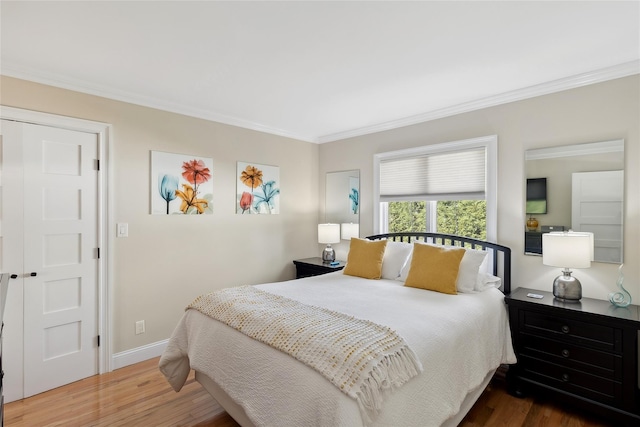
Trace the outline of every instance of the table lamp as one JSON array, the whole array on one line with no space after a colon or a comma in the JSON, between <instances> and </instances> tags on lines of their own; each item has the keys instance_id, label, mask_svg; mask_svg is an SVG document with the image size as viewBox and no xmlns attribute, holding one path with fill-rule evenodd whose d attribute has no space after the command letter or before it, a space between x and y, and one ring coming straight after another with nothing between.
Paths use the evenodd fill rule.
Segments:
<instances>
[{"instance_id":1,"label":"table lamp","mask_svg":"<svg viewBox=\"0 0 640 427\"><path fill-rule=\"evenodd\" d=\"M355 238L359 237L359 224L355 223L342 223L341 226L341 239L344 240L350 240L355 237Z\"/></svg>"},{"instance_id":2,"label":"table lamp","mask_svg":"<svg viewBox=\"0 0 640 427\"><path fill-rule=\"evenodd\" d=\"M562 274L555 279L553 285L553 294L557 300L567 302L578 302L582 297L582 287L580 281L571 275L572 271L569 268L589 268L593 259L593 233L579 232L557 232L545 233L542 235L543 257L543 264L546 265L563 268Z\"/></svg>"},{"instance_id":3,"label":"table lamp","mask_svg":"<svg viewBox=\"0 0 640 427\"><path fill-rule=\"evenodd\" d=\"M336 243L340 242L340 224L334 224L328 223L326 224L318 224L318 242L322 244L327 244L326 248L323 251L322 255L322 259L324 263L329 263L335 261L335 252L331 245L332 243Z\"/></svg>"}]
</instances>

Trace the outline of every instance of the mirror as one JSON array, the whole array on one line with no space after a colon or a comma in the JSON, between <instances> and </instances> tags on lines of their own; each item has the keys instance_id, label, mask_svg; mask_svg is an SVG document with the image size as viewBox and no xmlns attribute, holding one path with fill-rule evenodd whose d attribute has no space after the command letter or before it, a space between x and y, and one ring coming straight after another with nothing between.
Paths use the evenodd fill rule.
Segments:
<instances>
[{"instance_id":1,"label":"mirror","mask_svg":"<svg viewBox=\"0 0 640 427\"><path fill-rule=\"evenodd\" d=\"M350 171L328 172L326 176L325 222L330 223L344 224L342 227L342 239L349 240L352 236L359 237L358 227L359 223L360 201L359 170L348 170Z\"/></svg>"},{"instance_id":2,"label":"mirror","mask_svg":"<svg viewBox=\"0 0 640 427\"><path fill-rule=\"evenodd\" d=\"M527 222L525 226L525 254L534 255L542 255L542 234L546 232L568 230L594 232L594 261L616 263L622 263L623 234L624 178L624 140L609 141L529 150L525 152L525 167L528 191L527 198ZM541 194L544 194L544 210L541 206ZM541 190L540 183L546 181L546 188Z\"/></svg>"}]
</instances>

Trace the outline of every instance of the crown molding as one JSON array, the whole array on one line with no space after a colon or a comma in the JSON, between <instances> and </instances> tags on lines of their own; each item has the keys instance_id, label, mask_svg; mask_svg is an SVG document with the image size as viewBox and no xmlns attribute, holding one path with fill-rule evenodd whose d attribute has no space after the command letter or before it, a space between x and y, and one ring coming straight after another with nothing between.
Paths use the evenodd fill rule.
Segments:
<instances>
[{"instance_id":1,"label":"crown molding","mask_svg":"<svg viewBox=\"0 0 640 427\"><path fill-rule=\"evenodd\" d=\"M421 114L379 124L317 137L317 143L323 143L336 141L368 134L385 131L438 119L499 105L580 87L628 76L640 73L640 60L632 61L601 69L551 81L504 93L428 112Z\"/></svg>"},{"instance_id":2,"label":"crown molding","mask_svg":"<svg viewBox=\"0 0 640 427\"><path fill-rule=\"evenodd\" d=\"M0 70L0 74L11 77L96 96L160 110L221 123L270 134L308 142L317 142L317 138L307 135L298 135L284 130L263 125L258 123L213 111L196 108L186 105L170 102L154 97L150 97L133 92L116 90L112 87L97 84L79 79L73 79L53 73L48 73L8 63L4 60Z\"/></svg>"},{"instance_id":3,"label":"crown molding","mask_svg":"<svg viewBox=\"0 0 640 427\"><path fill-rule=\"evenodd\" d=\"M519 89L512 91L396 120L336 133L318 136L295 134L282 129L274 128L258 123L221 113L170 102L136 93L116 90L114 88L85 81L17 66L3 61L0 74L7 76L119 101L203 119L261 132L313 143L326 143L407 126L530 98L576 88L640 73L640 59L613 66Z\"/></svg>"}]
</instances>

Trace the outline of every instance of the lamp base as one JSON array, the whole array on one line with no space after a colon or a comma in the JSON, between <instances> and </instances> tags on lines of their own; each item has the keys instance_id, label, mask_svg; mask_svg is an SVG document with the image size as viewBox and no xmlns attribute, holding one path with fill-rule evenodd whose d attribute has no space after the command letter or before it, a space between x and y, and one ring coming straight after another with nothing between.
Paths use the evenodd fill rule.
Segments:
<instances>
[{"instance_id":1,"label":"lamp base","mask_svg":"<svg viewBox=\"0 0 640 427\"><path fill-rule=\"evenodd\" d=\"M554 281L553 286L553 294L556 299L565 302L579 302L582 297L582 287L579 280L571 275L571 271L565 270L562 275L557 277Z\"/></svg>"},{"instance_id":2,"label":"lamp base","mask_svg":"<svg viewBox=\"0 0 640 427\"><path fill-rule=\"evenodd\" d=\"M335 261L335 252L333 248L332 248L330 244L329 243L323 251L322 256L323 263L329 263Z\"/></svg>"}]
</instances>

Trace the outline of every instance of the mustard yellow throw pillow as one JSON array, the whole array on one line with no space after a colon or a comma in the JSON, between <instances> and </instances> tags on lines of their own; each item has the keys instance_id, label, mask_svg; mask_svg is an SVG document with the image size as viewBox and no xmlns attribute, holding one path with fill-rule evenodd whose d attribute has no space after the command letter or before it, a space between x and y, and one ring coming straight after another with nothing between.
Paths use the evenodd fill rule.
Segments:
<instances>
[{"instance_id":1,"label":"mustard yellow throw pillow","mask_svg":"<svg viewBox=\"0 0 640 427\"><path fill-rule=\"evenodd\" d=\"M382 263L387 241L385 240L372 241L358 238L352 238L350 242L350 249L347 258L347 263L343 271L344 274L361 277L368 279L381 279Z\"/></svg>"},{"instance_id":2,"label":"mustard yellow throw pillow","mask_svg":"<svg viewBox=\"0 0 640 427\"><path fill-rule=\"evenodd\" d=\"M464 248L449 249L423 244L414 244L413 253L410 269L404 286L406 286L435 291L448 294L457 294L456 284L460 263L465 253Z\"/></svg>"}]
</instances>

